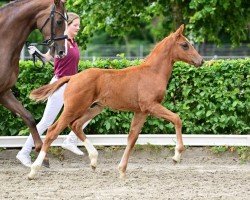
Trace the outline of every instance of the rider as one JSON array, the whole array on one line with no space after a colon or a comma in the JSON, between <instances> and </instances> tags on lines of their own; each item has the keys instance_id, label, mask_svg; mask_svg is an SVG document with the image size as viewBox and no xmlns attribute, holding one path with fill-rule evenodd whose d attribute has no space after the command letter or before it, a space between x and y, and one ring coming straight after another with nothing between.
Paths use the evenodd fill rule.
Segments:
<instances>
[{"instance_id":1,"label":"rider","mask_svg":"<svg viewBox=\"0 0 250 200\"><path fill-rule=\"evenodd\" d=\"M50 82L51 83L55 82L60 78L64 76L75 75L78 71L78 65L80 57L80 52L76 43L75 38L80 28L80 18L76 13L68 12L68 25L66 31L68 38L67 43L68 51L67 55L63 58L54 58L54 76ZM63 94L67 84L65 84L62 86L49 97L41 121L37 125L37 130L41 136L55 120L63 105ZM31 160L30 153L34 144L33 139L30 134L27 140L22 148L18 153L16 157L24 166L30 167L32 163L31 164ZM82 155L84 154L77 146L77 136L71 131L67 136L62 145L63 148L69 150L78 155ZM29 46L29 53L33 54L36 52L43 56L46 61L53 59L53 58L49 53L43 54L34 46ZM89 122L88 120L83 126L84 129Z\"/></svg>"}]
</instances>

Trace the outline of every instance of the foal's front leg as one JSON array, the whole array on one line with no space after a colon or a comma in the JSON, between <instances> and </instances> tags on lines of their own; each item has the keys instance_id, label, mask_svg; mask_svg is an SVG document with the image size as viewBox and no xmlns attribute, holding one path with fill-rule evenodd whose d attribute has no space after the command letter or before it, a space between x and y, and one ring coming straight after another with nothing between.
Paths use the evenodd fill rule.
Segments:
<instances>
[{"instance_id":1,"label":"foal's front leg","mask_svg":"<svg viewBox=\"0 0 250 200\"><path fill-rule=\"evenodd\" d=\"M126 170L130 153L135 144L142 127L146 120L147 114L143 113L135 113L134 117L132 121L128 138L127 145L122 158L118 167L119 173L120 171L120 176L121 178L125 178L126 176Z\"/></svg>"},{"instance_id":2,"label":"foal's front leg","mask_svg":"<svg viewBox=\"0 0 250 200\"><path fill-rule=\"evenodd\" d=\"M177 142L175 149L175 154L172 158L174 162L180 162L182 152L186 149L185 148L183 144L182 133L182 122L178 114L172 112L160 104L155 104L151 106L150 110L150 114L156 117L161 118L162 118L173 123L175 127L176 132Z\"/></svg>"}]
</instances>

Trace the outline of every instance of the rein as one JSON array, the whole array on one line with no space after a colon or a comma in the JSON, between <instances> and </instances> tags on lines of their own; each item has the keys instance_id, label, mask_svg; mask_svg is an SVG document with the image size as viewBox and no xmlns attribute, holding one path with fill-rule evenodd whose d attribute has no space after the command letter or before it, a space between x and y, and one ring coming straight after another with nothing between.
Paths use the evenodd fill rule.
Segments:
<instances>
[{"instance_id":1,"label":"rein","mask_svg":"<svg viewBox=\"0 0 250 200\"><path fill-rule=\"evenodd\" d=\"M42 63L42 67L44 67L46 62L44 60L43 56L41 56L36 50L33 55L32 53L32 60L35 67L36 67L36 56ZM28 41L26 41L26 44L25 44L27 48L32 44ZM54 67L53 63L49 61L48 63L53 67ZM36 45L45 45L41 43L39 44ZM34 46L33 43L32 46Z\"/></svg>"}]
</instances>

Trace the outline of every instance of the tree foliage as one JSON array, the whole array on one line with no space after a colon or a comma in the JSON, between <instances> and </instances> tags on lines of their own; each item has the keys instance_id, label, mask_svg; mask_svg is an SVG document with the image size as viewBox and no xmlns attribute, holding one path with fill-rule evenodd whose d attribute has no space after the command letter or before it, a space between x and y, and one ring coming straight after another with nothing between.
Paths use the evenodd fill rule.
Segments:
<instances>
[{"instance_id":1,"label":"tree foliage","mask_svg":"<svg viewBox=\"0 0 250 200\"><path fill-rule=\"evenodd\" d=\"M183 0L111 0L107 1L97 0L67 0L68 10L76 12L82 16L82 24L83 26L79 38L80 44L85 44L88 38L92 37L95 32L102 29L114 36L122 36L127 35L135 31L148 31L157 39L162 38L178 27L182 23L186 24L188 36L196 42L200 42L209 41L219 43L221 42L223 38L229 38L229 41L234 44L238 44L247 39L249 31L246 25L249 25L250 13L250 4L248 0L238 0L234 1L226 0L189 0L191 1Z\"/></svg>"},{"instance_id":2,"label":"tree foliage","mask_svg":"<svg viewBox=\"0 0 250 200\"><path fill-rule=\"evenodd\" d=\"M6 4L8 2L6 1L0 1L0 7Z\"/></svg>"}]
</instances>

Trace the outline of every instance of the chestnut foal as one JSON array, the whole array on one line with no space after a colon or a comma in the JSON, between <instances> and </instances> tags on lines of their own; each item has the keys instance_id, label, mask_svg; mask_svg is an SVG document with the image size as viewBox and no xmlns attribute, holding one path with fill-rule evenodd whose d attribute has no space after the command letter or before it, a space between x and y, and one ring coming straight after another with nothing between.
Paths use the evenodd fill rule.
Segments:
<instances>
[{"instance_id":1,"label":"chestnut foal","mask_svg":"<svg viewBox=\"0 0 250 200\"><path fill-rule=\"evenodd\" d=\"M41 165L50 145L65 128L69 125L70 127L83 142L89 154L92 168L96 169L98 152L86 137L82 130L82 125L87 121L91 119L102 111L105 106L117 110L135 112L131 125L126 148L118 168L121 177L125 177L129 156L134 146L143 125L148 115L164 119L173 123L175 127L177 139L173 160L179 163L184 147L182 137L182 123L179 116L161 105L165 92L173 67L174 61L183 61L196 66L202 66L203 59L194 48L182 34L185 25L182 25L176 32L167 37L157 44L150 54L141 65L129 67L121 70L111 69L102 69L94 68L85 70L75 75L62 78L53 84L49 84L35 90L31 94L31 98L40 101L44 100L62 85L68 82L64 95L64 108L62 113L58 120L49 128L41 151L36 161L32 164L29 179L33 179Z\"/></svg>"}]
</instances>

